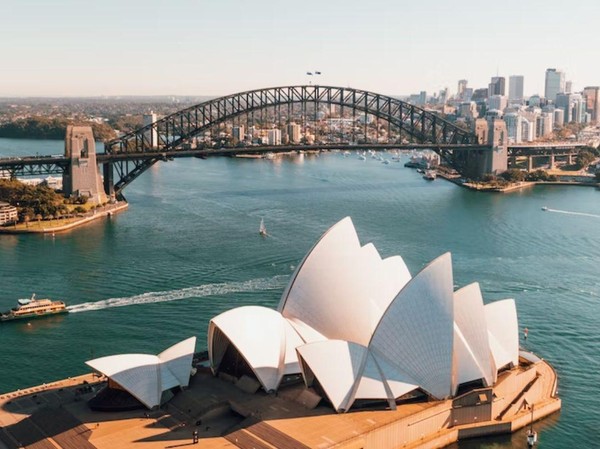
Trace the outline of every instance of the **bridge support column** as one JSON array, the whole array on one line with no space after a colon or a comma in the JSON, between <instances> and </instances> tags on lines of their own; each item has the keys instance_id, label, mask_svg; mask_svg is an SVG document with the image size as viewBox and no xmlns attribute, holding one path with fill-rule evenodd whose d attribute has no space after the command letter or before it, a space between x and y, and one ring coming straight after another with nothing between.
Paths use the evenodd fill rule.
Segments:
<instances>
[{"instance_id":1,"label":"bridge support column","mask_svg":"<svg viewBox=\"0 0 600 449\"><path fill-rule=\"evenodd\" d=\"M517 162L517 157L515 156L511 156L510 158L510 162L511 168L516 168Z\"/></svg>"},{"instance_id":2,"label":"bridge support column","mask_svg":"<svg viewBox=\"0 0 600 449\"><path fill-rule=\"evenodd\" d=\"M555 167L555 155L553 154L552 153L549 157L549 169L554 169Z\"/></svg>"},{"instance_id":3,"label":"bridge support column","mask_svg":"<svg viewBox=\"0 0 600 449\"><path fill-rule=\"evenodd\" d=\"M113 165L110 161L103 164L103 176L104 190L106 194L110 199L111 201L115 199L114 182L114 174Z\"/></svg>"},{"instance_id":4,"label":"bridge support column","mask_svg":"<svg viewBox=\"0 0 600 449\"><path fill-rule=\"evenodd\" d=\"M527 159L527 171L530 172L533 170L533 156L528 156Z\"/></svg>"},{"instance_id":5,"label":"bridge support column","mask_svg":"<svg viewBox=\"0 0 600 449\"><path fill-rule=\"evenodd\" d=\"M567 156L567 161L568 165L572 165L573 163L573 154L571 153L570 152Z\"/></svg>"}]
</instances>

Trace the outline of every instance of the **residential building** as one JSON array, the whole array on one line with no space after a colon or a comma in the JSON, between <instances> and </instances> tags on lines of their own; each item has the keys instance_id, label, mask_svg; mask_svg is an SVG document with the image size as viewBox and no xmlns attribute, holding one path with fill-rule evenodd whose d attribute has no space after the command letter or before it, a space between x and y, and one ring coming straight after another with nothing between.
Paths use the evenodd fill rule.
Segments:
<instances>
[{"instance_id":1,"label":"residential building","mask_svg":"<svg viewBox=\"0 0 600 449\"><path fill-rule=\"evenodd\" d=\"M556 108L554 111L554 126L558 128L564 126L565 112L564 110L560 108Z\"/></svg>"},{"instance_id":2,"label":"residential building","mask_svg":"<svg viewBox=\"0 0 600 449\"><path fill-rule=\"evenodd\" d=\"M519 113L515 112L509 112L504 115L504 120L506 124L509 143L522 143L522 124L523 118Z\"/></svg>"},{"instance_id":3,"label":"residential building","mask_svg":"<svg viewBox=\"0 0 600 449\"><path fill-rule=\"evenodd\" d=\"M278 129L269 129L267 132L267 144L270 145L281 145L281 131Z\"/></svg>"},{"instance_id":4,"label":"residential building","mask_svg":"<svg viewBox=\"0 0 600 449\"><path fill-rule=\"evenodd\" d=\"M9 223L13 223L18 221L18 215L17 208L13 206L6 202L0 202L0 225L4 225Z\"/></svg>"},{"instance_id":5,"label":"residential building","mask_svg":"<svg viewBox=\"0 0 600 449\"><path fill-rule=\"evenodd\" d=\"M242 125L238 126L234 126L232 129L232 137L235 143L243 142L245 139L245 127Z\"/></svg>"},{"instance_id":6,"label":"residential building","mask_svg":"<svg viewBox=\"0 0 600 449\"><path fill-rule=\"evenodd\" d=\"M288 124L287 129L288 139L290 143L300 143L301 139L301 126L295 123L292 123Z\"/></svg>"}]
</instances>

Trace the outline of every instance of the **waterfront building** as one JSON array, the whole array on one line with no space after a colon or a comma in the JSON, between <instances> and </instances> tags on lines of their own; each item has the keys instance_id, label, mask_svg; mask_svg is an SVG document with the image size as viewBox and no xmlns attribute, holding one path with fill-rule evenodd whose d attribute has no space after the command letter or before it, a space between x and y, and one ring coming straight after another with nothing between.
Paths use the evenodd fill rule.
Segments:
<instances>
[{"instance_id":1,"label":"waterfront building","mask_svg":"<svg viewBox=\"0 0 600 449\"><path fill-rule=\"evenodd\" d=\"M18 221L18 212L16 207L6 202L0 201L0 225L4 225Z\"/></svg>"},{"instance_id":2,"label":"waterfront building","mask_svg":"<svg viewBox=\"0 0 600 449\"><path fill-rule=\"evenodd\" d=\"M279 129L273 128L274 129L269 129L267 132L267 145L281 145L281 132Z\"/></svg>"},{"instance_id":3,"label":"waterfront building","mask_svg":"<svg viewBox=\"0 0 600 449\"><path fill-rule=\"evenodd\" d=\"M234 143L237 143L245 141L245 128L242 124L238 126L234 126L232 129L232 136Z\"/></svg>"},{"instance_id":4,"label":"waterfront building","mask_svg":"<svg viewBox=\"0 0 600 449\"><path fill-rule=\"evenodd\" d=\"M158 145L158 130L156 126L152 126L144 135L147 140L145 143L147 145L151 148L156 148ZM157 121L157 114L152 111L149 113L143 115L143 126L150 126Z\"/></svg>"},{"instance_id":5,"label":"waterfront building","mask_svg":"<svg viewBox=\"0 0 600 449\"><path fill-rule=\"evenodd\" d=\"M585 87L583 92L585 99L587 112L591 115L591 123L594 124L600 122L600 86L589 86Z\"/></svg>"},{"instance_id":6,"label":"waterfront building","mask_svg":"<svg viewBox=\"0 0 600 449\"><path fill-rule=\"evenodd\" d=\"M290 123L287 127L287 132L290 144L291 143L300 143L301 139L301 126L295 123Z\"/></svg>"},{"instance_id":7,"label":"waterfront building","mask_svg":"<svg viewBox=\"0 0 600 449\"><path fill-rule=\"evenodd\" d=\"M348 411L357 400L376 400L395 411L397 400L424 394L437 400L456 396L461 385L493 386L497 379L498 371L517 366L519 357L517 316L514 300L497 301L484 305L479 286L475 282L454 292L451 257L449 253L440 256L412 278L400 255L382 259L372 244L361 245L351 220L347 217L329 229L305 257L286 288L276 311L265 307L247 306L229 310L213 318L209 324L208 339L210 365L214 375L224 374L236 378L251 375L262 389L268 392L277 391L284 377L297 374L301 375L307 387L313 387L339 413Z\"/></svg>"},{"instance_id":8,"label":"waterfront building","mask_svg":"<svg viewBox=\"0 0 600 449\"><path fill-rule=\"evenodd\" d=\"M509 102L511 103L522 104L524 97L524 76L520 75L511 75L509 78Z\"/></svg>"},{"instance_id":9,"label":"waterfront building","mask_svg":"<svg viewBox=\"0 0 600 449\"><path fill-rule=\"evenodd\" d=\"M554 68L547 68L545 76L545 98L549 101L555 102L556 100L557 94L565 92L565 73Z\"/></svg>"},{"instance_id":10,"label":"waterfront building","mask_svg":"<svg viewBox=\"0 0 600 449\"><path fill-rule=\"evenodd\" d=\"M505 96L505 78L496 76L491 78L491 82L488 86L488 97L494 95L498 95Z\"/></svg>"}]
</instances>

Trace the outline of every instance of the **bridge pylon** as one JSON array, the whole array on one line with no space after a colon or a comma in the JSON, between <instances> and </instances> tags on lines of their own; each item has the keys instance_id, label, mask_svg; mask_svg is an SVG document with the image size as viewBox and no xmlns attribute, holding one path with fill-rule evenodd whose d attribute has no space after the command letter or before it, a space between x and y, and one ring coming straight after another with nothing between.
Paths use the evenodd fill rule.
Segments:
<instances>
[{"instance_id":1,"label":"bridge pylon","mask_svg":"<svg viewBox=\"0 0 600 449\"><path fill-rule=\"evenodd\" d=\"M462 164L464 168L462 174L469 178L478 179L487 174L499 174L507 170L508 164L508 146L506 125L503 120L495 119L488 121L485 119L476 119L474 132L477 137L479 144L487 148L484 149L470 151L462 154Z\"/></svg>"},{"instance_id":2,"label":"bridge pylon","mask_svg":"<svg viewBox=\"0 0 600 449\"><path fill-rule=\"evenodd\" d=\"M107 202L107 197L102 186L101 179L96 160L95 142L91 126L80 126L68 125L65 138L65 156L70 159L70 164L63 177L63 189L66 196L87 196L92 204L101 204Z\"/></svg>"}]
</instances>

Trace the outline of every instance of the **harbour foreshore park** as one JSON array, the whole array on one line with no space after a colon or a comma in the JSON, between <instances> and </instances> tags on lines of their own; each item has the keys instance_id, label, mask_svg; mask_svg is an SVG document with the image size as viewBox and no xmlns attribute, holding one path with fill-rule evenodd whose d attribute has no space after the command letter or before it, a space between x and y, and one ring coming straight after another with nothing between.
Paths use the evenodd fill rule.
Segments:
<instances>
[{"instance_id":1,"label":"harbour foreshore park","mask_svg":"<svg viewBox=\"0 0 600 449\"><path fill-rule=\"evenodd\" d=\"M459 440L513 432L524 427L534 429L537 421L559 410L562 402L557 396L557 376L550 364L521 346L515 300L507 299L485 303L477 282L455 290L450 253L441 255L412 277L400 255L382 259L373 244L361 244L349 216L330 228L307 254L289 282L276 309L259 306L245 306L228 310L209 320L206 353L196 353L196 336L191 336L156 354L117 354L85 361L90 373L0 395L0 448L163 448L197 445L204 448L278 449L441 448Z\"/></svg>"},{"instance_id":2,"label":"harbour foreshore park","mask_svg":"<svg viewBox=\"0 0 600 449\"><path fill-rule=\"evenodd\" d=\"M65 143L65 157L70 159L70 163L62 178L62 190L63 196L71 201L65 200L49 186L41 187L47 191L33 190L30 195L38 197L38 202L44 202L53 210L44 215L34 215L34 211L19 210L14 204L24 203L26 192L22 192L22 188L16 187L12 190L18 190L11 202L0 201L0 233L52 233L68 231L74 228L91 222L101 218L109 217L127 208L129 204L122 198L106 195L96 159L95 139L91 127L69 125L66 130Z\"/></svg>"}]
</instances>

